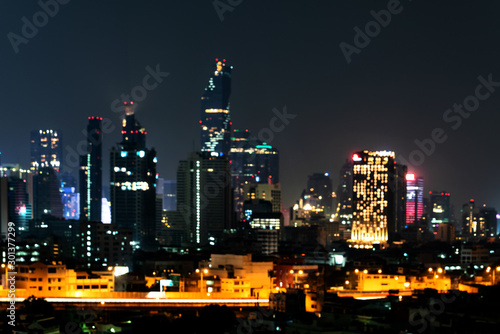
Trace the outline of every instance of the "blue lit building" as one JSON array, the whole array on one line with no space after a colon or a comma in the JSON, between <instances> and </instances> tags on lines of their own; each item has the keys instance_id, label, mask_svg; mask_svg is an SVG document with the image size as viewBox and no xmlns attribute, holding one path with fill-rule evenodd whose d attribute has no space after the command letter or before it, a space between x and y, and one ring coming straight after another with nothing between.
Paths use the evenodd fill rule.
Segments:
<instances>
[{"instance_id":1,"label":"blue lit building","mask_svg":"<svg viewBox=\"0 0 500 334\"><path fill-rule=\"evenodd\" d=\"M110 163L111 168L110 175L111 211L112 222L116 224L118 228L126 228L133 230L133 240L134 248L143 248L150 249L156 244L155 240L156 198L156 150L146 148L146 131L135 118L133 107L133 102L126 103L126 114L122 126L122 142L112 149Z\"/></svg>"},{"instance_id":2,"label":"blue lit building","mask_svg":"<svg viewBox=\"0 0 500 334\"><path fill-rule=\"evenodd\" d=\"M201 99L201 114L200 118L201 134L201 152L209 152L213 156L228 155L231 147L230 140L231 131L230 126L230 105L229 100L231 92L231 74L232 66L227 65L224 58L223 60L216 59L213 75L210 77L209 82Z\"/></svg>"},{"instance_id":3,"label":"blue lit building","mask_svg":"<svg viewBox=\"0 0 500 334\"><path fill-rule=\"evenodd\" d=\"M61 198L63 206L63 217L66 219L78 219L80 215L80 198L79 193L76 192L76 180L71 173L66 172L61 174L59 179L61 184Z\"/></svg>"}]
</instances>

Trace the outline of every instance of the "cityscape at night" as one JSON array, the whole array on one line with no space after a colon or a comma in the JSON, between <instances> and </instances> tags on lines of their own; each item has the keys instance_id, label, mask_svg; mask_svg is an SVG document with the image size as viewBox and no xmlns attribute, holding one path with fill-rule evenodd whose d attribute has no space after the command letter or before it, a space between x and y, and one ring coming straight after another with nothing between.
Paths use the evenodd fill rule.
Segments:
<instances>
[{"instance_id":1,"label":"cityscape at night","mask_svg":"<svg viewBox=\"0 0 500 334\"><path fill-rule=\"evenodd\" d=\"M2 117L0 121L0 333L195 333L246 334L250 333L337 334L374 333L475 334L498 333L500 326L500 143L493 137L500 120L500 46L500 4L491 2L407 0L347 1L265 1L261 0L121 1L42 0L3 2L0 18L2 61Z\"/></svg>"}]
</instances>

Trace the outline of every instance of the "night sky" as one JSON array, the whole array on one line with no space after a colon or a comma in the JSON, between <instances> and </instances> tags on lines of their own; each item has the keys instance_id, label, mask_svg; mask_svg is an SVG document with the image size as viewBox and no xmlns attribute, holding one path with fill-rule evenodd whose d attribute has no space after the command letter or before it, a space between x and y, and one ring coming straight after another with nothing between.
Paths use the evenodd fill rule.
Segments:
<instances>
[{"instance_id":1,"label":"night sky","mask_svg":"<svg viewBox=\"0 0 500 334\"><path fill-rule=\"evenodd\" d=\"M308 175L317 172L329 172L337 186L340 166L356 150L392 150L406 161L417 147L414 141L429 138L434 128L442 128L447 137L423 163L409 168L423 176L425 190L449 191L456 210L471 198L500 210L499 141L497 137L499 123L500 87L487 98L455 129L457 123L443 121L445 111L475 93L479 75L500 82L500 4L493 2L402 0L390 22L347 62L339 46L343 42L354 45L355 27L365 30L365 25L374 19L370 11L388 10L388 1L271 1L231 0L237 6L224 13L222 22L211 1L122 1L73 0L59 7L59 11L15 52L8 36L10 32L22 36L23 16L33 23L33 15L42 10L36 1L3 1L0 12L0 90L2 105L0 128L0 148L3 162L18 162L27 167L29 163L29 131L36 129L59 129L63 131L65 152L76 151L89 115L108 117L116 129L105 136L104 165L105 183L109 180L109 148L120 140L120 113L112 111L111 103L141 84L149 66L170 74L137 105L136 116L148 132L147 144L157 149L159 177L174 180L178 162L199 145L200 98L211 74L214 58L225 58L233 66L231 108L232 128L246 128L255 133L269 126L275 108L296 115L282 132L276 133L271 143L281 151L281 181L285 206L291 205L305 186ZM74 164L66 160L63 166L76 172Z\"/></svg>"}]
</instances>

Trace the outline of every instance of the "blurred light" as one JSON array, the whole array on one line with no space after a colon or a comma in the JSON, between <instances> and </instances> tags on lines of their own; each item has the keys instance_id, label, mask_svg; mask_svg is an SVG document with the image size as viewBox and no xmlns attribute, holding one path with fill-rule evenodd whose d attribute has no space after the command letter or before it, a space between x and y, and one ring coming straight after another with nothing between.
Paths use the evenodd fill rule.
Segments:
<instances>
[{"instance_id":1,"label":"blurred light","mask_svg":"<svg viewBox=\"0 0 500 334\"><path fill-rule=\"evenodd\" d=\"M415 180L415 174L409 173L410 174L406 174L406 179L407 181L414 180Z\"/></svg>"}]
</instances>

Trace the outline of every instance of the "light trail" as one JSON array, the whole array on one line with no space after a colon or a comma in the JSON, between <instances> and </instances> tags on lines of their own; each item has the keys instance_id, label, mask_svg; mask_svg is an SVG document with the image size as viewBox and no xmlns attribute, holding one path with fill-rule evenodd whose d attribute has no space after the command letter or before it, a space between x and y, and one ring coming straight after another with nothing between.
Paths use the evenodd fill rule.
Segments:
<instances>
[{"instance_id":1,"label":"light trail","mask_svg":"<svg viewBox=\"0 0 500 334\"><path fill-rule=\"evenodd\" d=\"M170 304L229 304L252 303L269 303L269 299L185 299L147 298L100 298L102 299L94 298L44 298L47 302L60 303L136 303L147 303ZM13 299L7 298L0 298L0 302L9 302ZM22 302L25 298L15 298L16 302Z\"/></svg>"}]
</instances>

